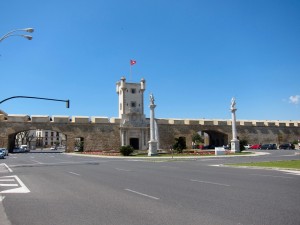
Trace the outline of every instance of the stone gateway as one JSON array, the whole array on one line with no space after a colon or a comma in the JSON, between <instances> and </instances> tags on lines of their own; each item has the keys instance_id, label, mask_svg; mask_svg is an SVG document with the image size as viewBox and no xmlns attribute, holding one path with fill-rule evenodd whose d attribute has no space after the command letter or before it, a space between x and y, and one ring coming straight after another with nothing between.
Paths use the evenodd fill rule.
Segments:
<instances>
[{"instance_id":1,"label":"stone gateway","mask_svg":"<svg viewBox=\"0 0 300 225\"><path fill-rule=\"evenodd\" d=\"M150 133L150 119L145 117L144 112L144 93L146 89L146 82L143 78L139 83L128 83L124 76L116 83L116 90L119 100L118 104L119 118L96 117L76 116L68 116L26 115L21 115L7 114L0 110L0 147L6 147L11 151L15 146L15 139L17 134L24 131L33 130L50 130L62 133L66 136L66 152L73 152L75 148L75 140L79 138L83 143L83 151L119 150L120 146L127 145L131 145L134 149L145 150L149 149ZM157 129L159 133L158 141L160 149L169 149L175 142L175 138L183 137L186 142L187 148L192 148L192 138L195 133L205 134L208 138L208 145L215 146L219 146L228 145L232 139L232 120L194 119L179 119L155 118ZM239 140L247 140L247 142L252 144L267 143L273 143L277 144L294 142L300 138L300 121L278 121L236 120L236 130ZM155 113L159 115L159 110Z\"/></svg>"}]
</instances>

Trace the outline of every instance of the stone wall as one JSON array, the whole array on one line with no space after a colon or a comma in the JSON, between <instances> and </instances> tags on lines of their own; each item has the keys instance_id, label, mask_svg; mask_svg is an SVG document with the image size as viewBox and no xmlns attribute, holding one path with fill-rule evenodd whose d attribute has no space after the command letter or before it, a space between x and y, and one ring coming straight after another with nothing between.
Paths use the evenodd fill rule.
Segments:
<instances>
[{"instance_id":1,"label":"stone wall","mask_svg":"<svg viewBox=\"0 0 300 225\"><path fill-rule=\"evenodd\" d=\"M232 138L232 134L231 121L207 120L178 120L170 119L172 120L163 119L158 121L160 139L160 148L167 148L174 143L174 139L181 136L186 138L187 145L190 149L192 141L192 135L197 132L202 131L214 135L218 135L221 137L218 133L222 134L226 134L228 138L225 143L229 143ZM237 132L240 140L247 140L249 144L268 143L275 143L277 144L287 142L292 142L300 139L300 126L299 122L283 121L237 121Z\"/></svg>"},{"instance_id":2,"label":"stone wall","mask_svg":"<svg viewBox=\"0 0 300 225\"><path fill-rule=\"evenodd\" d=\"M48 117L42 116L35 116L29 117L24 115L14 116L9 115L6 120L0 121L0 146L9 147L12 145L11 141L13 140L16 134L23 131L40 129L57 131L66 135L67 139L67 147L66 151L74 151L75 138L80 137L84 139L84 151L105 150L119 149L120 145L120 138L119 123L110 122L107 118L93 118L94 122L92 123L88 117L73 117L71 120L69 117L61 116Z\"/></svg>"},{"instance_id":3,"label":"stone wall","mask_svg":"<svg viewBox=\"0 0 300 225\"><path fill-rule=\"evenodd\" d=\"M120 124L121 120L118 118L96 117L75 116L71 117L67 116L55 116L35 115L31 116L25 115L8 115L0 114L0 147L10 146L13 141L16 134L22 131L40 129L57 131L67 135L67 151L74 151L74 139L80 137L84 138L84 150L86 151L119 149L121 144L120 137ZM224 143L229 143L232 138L231 124L231 120L218 120L174 119L157 119L158 128L159 130L160 148L167 149L174 143L174 138L182 136L186 138L187 146L191 148L192 136L195 132L203 131L213 136L217 139L220 138L227 139ZM251 144L262 143L275 143L292 142L300 138L300 121L263 121L237 120L237 132L240 140L245 139Z\"/></svg>"}]
</instances>

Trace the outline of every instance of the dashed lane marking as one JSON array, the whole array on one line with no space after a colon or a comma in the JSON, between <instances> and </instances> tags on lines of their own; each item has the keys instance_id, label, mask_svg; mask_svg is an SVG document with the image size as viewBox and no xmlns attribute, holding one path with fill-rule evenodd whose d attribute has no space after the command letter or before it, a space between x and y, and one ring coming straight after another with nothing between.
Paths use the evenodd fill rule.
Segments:
<instances>
[{"instance_id":1,"label":"dashed lane marking","mask_svg":"<svg viewBox=\"0 0 300 225\"><path fill-rule=\"evenodd\" d=\"M114 168L119 171L131 172L131 170L124 169L118 168Z\"/></svg>"},{"instance_id":2,"label":"dashed lane marking","mask_svg":"<svg viewBox=\"0 0 300 225\"><path fill-rule=\"evenodd\" d=\"M135 194L150 198L152 199L159 200L159 198L149 195L139 192L129 189L123 189L129 192L135 193Z\"/></svg>"},{"instance_id":3,"label":"dashed lane marking","mask_svg":"<svg viewBox=\"0 0 300 225\"><path fill-rule=\"evenodd\" d=\"M69 173L77 176L82 176L80 174L72 172L67 172Z\"/></svg>"},{"instance_id":4,"label":"dashed lane marking","mask_svg":"<svg viewBox=\"0 0 300 225\"><path fill-rule=\"evenodd\" d=\"M231 187L229 186L231 185L225 184L212 182L199 180L192 179L189 181L193 182L197 182L200 183L209 184L221 186Z\"/></svg>"}]
</instances>

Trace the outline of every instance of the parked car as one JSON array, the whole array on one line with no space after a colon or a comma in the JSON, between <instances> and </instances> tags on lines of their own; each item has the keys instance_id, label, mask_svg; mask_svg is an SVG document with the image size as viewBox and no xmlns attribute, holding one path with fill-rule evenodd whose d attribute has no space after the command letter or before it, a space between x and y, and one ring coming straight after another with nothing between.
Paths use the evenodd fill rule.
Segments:
<instances>
[{"instance_id":1,"label":"parked car","mask_svg":"<svg viewBox=\"0 0 300 225\"><path fill-rule=\"evenodd\" d=\"M215 149L215 146L213 145L206 145L206 147L205 145L203 149Z\"/></svg>"},{"instance_id":2,"label":"parked car","mask_svg":"<svg viewBox=\"0 0 300 225\"><path fill-rule=\"evenodd\" d=\"M261 147L261 149L268 150L272 150L277 149L277 148L276 144L263 144Z\"/></svg>"},{"instance_id":3,"label":"parked car","mask_svg":"<svg viewBox=\"0 0 300 225\"><path fill-rule=\"evenodd\" d=\"M279 149L295 149L295 145L290 143L284 143L286 144L281 144L279 147Z\"/></svg>"},{"instance_id":4,"label":"parked car","mask_svg":"<svg viewBox=\"0 0 300 225\"><path fill-rule=\"evenodd\" d=\"M246 149L251 149L251 146L253 145L248 144L243 147Z\"/></svg>"},{"instance_id":5,"label":"parked car","mask_svg":"<svg viewBox=\"0 0 300 225\"><path fill-rule=\"evenodd\" d=\"M53 146L49 149L52 150L57 150L57 147L55 146Z\"/></svg>"},{"instance_id":6,"label":"parked car","mask_svg":"<svg viewBox=\"0 0 300 225\"><path fill-rule=\"evenodd\" d=\"M5 148L0 148L0 150L4 150L5 154L5 156L8 156L9 154L7 149Z\"/></svg>"},{"instance_id":7,"label":"parked car","mask_svg":"<svg viewBox=\"0 0 300 225\"><path fill-rule=\"evenodd\" d=\"M259 144L255 144L251 146L250 149L260 149L261 147L261 145Z\"/></svg>"},{"instance_id":8,"label":"parked car","mask_svg":"<svg viewBox=\"0 0 300 225\"><path fill-rule=\"evenodd\" d=\"M20 147L16 147L13 149L13 153L18 153L23 152L23 149L19 148Z\"/></svg>"},{"instance_id":9,"label":"parked car","mask_svg":"<svg viewBox=\"0 0 300 225\"><path fill-rule=\"evenodd\" d=\"M30 150L27 145L22 145L20 146L21 152L29 152Z\"/></svg>"},{"instance_id":10,"label":"parked car","mask_svg":"<svg viewBox=\"0 0 300 225\"><path fill-rule=\"evenodd\" d=\"M4 159L6 154L5 150L1 149L0 150L0 158Z\"/></svg>"}]
</instances>

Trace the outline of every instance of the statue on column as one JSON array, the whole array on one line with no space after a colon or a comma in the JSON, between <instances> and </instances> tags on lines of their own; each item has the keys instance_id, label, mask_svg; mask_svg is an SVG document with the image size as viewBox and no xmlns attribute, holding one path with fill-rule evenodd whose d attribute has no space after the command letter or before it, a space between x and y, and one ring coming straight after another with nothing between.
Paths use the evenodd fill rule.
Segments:
<instances>
[{"instance_id":1,"label":"statue on column","mask_svg":"<svg viewBox=\"0 0 300 225\"><path fill-rule=\"evenodd\" d=\"M234 96L231 100L231 109L235 109L236 102Z\"/></svg>"},{"instance_id":2,"label":"statue on column","mask_svg":"<svg viewBox=\"0 0 300 225\"><path fill-rule=\"evenodd\" d=\"M236 152L240 152L240 146L239 141L237 137L236 121L236 117L235 112L238 110L234 107L236 106L236 101L234 97L231 100L231 107L232 121L232 133L231 148L231 152L235 153Z\"/></svg>"},{"instance_id":3,"label":"statue on column","mask_svg":"<svg viewBox=\"0 0 300 225\"><path fill-rule=\"evenodd\" d=\"M158 140L156 140L157 134L156 136L155 121L155 114L154 110L156 106L154 103L154 97L152 93L150 95L150 141L148 142L149 144L148 156L153 156L157 155L157 152Z\"/></svg>"},{"instance_id":4,"label":"statue on column","mask_svg":"<svg viewBox=\"0 0 300 225\"><path fill-rule=\"evenodd\" d=\"M154 101L155 101L153 94L151 92L150 97L150 101L151 105L154 105Z\"/></svg>"}]
</instances>

